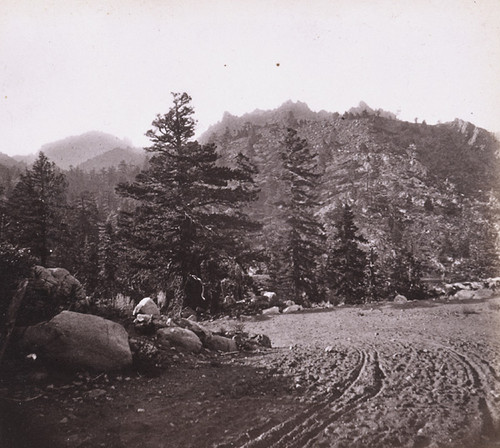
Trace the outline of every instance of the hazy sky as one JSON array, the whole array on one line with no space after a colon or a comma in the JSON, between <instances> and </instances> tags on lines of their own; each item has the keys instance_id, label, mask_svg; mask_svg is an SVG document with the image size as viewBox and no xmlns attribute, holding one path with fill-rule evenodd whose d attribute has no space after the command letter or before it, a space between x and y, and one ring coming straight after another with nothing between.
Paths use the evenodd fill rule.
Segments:
<instances>
[{"instance_id":1,"label":"hazy sky","mask_svg":"<svg viewBox=\"0 0 500 448\"><path fill-rule=\"evenodd\" d=\"M199 133L222 118L223 111L238 115L258 109L273 109L289 99L305 101L311 109L343 112L363 100L372 107L392 111L404 120L451 121L457 116L492 131L500 131L500 1L496 0L196 0L30 0L0 0L0 151L11 155L36 152L42 144L91 130L101 130L129 140L140 147L148 144L144 136L156 114L165 112L171 106L171 91L187 91L193 98Z\"/></svg>"}]
</instances>

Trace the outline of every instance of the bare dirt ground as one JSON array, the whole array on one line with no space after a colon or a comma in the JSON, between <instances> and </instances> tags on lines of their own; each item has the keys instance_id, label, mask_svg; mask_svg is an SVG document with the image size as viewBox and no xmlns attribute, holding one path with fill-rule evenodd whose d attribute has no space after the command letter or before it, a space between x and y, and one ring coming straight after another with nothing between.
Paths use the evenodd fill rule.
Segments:
<instances>
[{"instance_id":1,"label":"bare dirt ground","mask_svg":"<svg viewBox=\"0 0 500 448\"><path fill-rule=\"evenodd\" d=\"M147 448L170 447L297 447L431 447L435 448L500 447L500 297L491 300L468 302L437 302L431 301L315 310L243 321L223 320L210 323L212 329L242 327L248 332L268 334L274 346L255 353L184 355L174 351L169 366L156 377L131 373L118 375L49 378L35 384L31 378L20 377L3 385L0 435L1 447L136 447Z\"/></svg>"}]
</instances>

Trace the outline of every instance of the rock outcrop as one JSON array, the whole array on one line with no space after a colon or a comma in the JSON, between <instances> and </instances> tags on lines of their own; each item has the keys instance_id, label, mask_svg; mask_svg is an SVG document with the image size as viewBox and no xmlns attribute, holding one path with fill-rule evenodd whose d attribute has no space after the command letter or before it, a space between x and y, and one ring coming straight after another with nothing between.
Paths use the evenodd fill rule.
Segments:
<instances>
[{"instance_id":1,"label":"rock outcrop","mask_svg":"<svg viewBox=\"0 0 500 448\"><path fill-rule=\"evenodd\" d=\"M48 295L59 298L71 299L75 301L85 301L86 297L85 291L80 282L65 269L61 268L47 268L40 266L35 266L33 269L34 277L31 286L36 292L44 292Z\"/></svg>"}]
</instances>

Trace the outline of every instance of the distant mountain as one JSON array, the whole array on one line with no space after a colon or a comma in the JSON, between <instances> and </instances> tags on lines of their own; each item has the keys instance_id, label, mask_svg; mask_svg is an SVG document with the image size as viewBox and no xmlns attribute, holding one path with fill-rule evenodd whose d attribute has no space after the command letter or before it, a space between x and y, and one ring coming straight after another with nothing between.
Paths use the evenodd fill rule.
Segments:
<instances>
[{"instance_id":1,"label":"distant mountain","mask_svg":"<svg viewBox=\"0 0 500 448\"><path fill-rule=\"evenodd\" d=\"M442 124L410 123L396 119L393 113L372 109L363 103L345 113L312 112L305 103L287 103L273 111L256 111L238 118L226 113L222 120L200 137L202 143L216 143L223 163L232 164L238 151L247 155L259 170L257 181L261 189L259 200L250 206L251 216L264 222L264 240L267 244L279 227L280 211L278 205L284 198L282 161L280 151L287 126L295 128L300 136L306 139L317 158L321 176L320 199L317 213L331 234L336 208L344 201L351 203L362 233L386 263L401 248L411 249L422 262L426 273L445 275L450 278L499 275L492 267L499 252L497 225L500 211L500 145L493 134L462 120Z\"/></svg>"},{"instance_id":2,"label":"distant mountain","mask_svg":"<svg viewBox=\"0 0 500 448\"><path fill-rule=\"evenodd\" d=\"M36 155L34 154L30 154L26 155L15 155L11 157L18 162L22 163L26 165L31 165L36 159Z\"/></svg>"},{"instance_id":3,"label":"distant mountain","mask_svg":"<svg viewBox=\"0 0 500 448\"><path fill-rule=\"evenodd\" d=\"M77 167L85 171L99 170L105 168L109 168L113 166L118 166L122 161L130 165L134 165L142 167L146 159L146 155L144 152L140 153L129 148L114 148L102 154L98 155L79 164Z\"/></svg>"},{"instance_id":4,"label":"distant mountain","mask_svg":"<svg viewBox=\"0 0 500 448\"><path fill-rule=\"evenodd\" d=\"M0 164L5 166L8 167L18 167L23 165L17 160L16 159L5 154L0 152Z\"/></svg>"},{"instance_id":5,"label":"distant mountain","mask_svg":"<svg viewBox=\"0 0 500 448\"><path fill-rule=\"evenodd\" d=\"M96 131L92 131L81 135L68 137L61 140L43 145L40 150L44 152L47 157L62 169L67 169L71 166L75 167L87 161L117 148L134 150L129 143L112 135Z\"/></svg>"}]
</instances>

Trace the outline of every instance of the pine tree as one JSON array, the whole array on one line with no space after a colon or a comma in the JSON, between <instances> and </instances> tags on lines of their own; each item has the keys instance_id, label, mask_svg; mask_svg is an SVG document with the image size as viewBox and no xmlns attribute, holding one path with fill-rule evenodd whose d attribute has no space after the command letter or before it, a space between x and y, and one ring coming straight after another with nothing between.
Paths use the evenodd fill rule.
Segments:
<instances>
[{"instance_id":1,"label":"pine tree","mask_svg":"<svg viewBox=\"0 0 500 448\"><path fill-rule=\"evenodd\" d=\"M10 222L9 231L10 240L19 246L28 248L33 256L44 266L48 264L50 255L57 245L60 238L63 222L62 218L66 204L65 195L66 185L65 176L58 171L54 163L49 161L42 151L32 168L27 170L20 178L8 200L8 209Z\"/></svg>"},{"instance_id":2,"label":"pine tree","mask_svg":"<svg viewBox=\"0 0 500 448\"><path fill-rule=\"evenodd\" d=\"M98 263L99 268L97 293L101 298L110 299L116 296L119 279L118 275L120 260L117 248L116 235L111 221L107 221L105 224L100 226L99 231L99 240Z\"/></svg>"},{"instance_id":3,"label":"pine tree","mask_svg":"<svg viewBox=\"0 0 500 448\"><path fill-rule=\"evenodd\" d=\"M366 239L357 233L358 229L354 222L354 215L351 207L348 203L344 203L341 210L341 214L335 224L336 231L332 247L328 257L327 270L327 276L329 285L337 297L344 300L346 304L359 304L365 301L367 294L367 280L366 276L367 264L367 255L360 247L361 243L367 243Z\"/></svg>"},{"instance_id":4,"label":"pine tree","mask_svg":"<svg viewBox=\"0 0 500 448\"><path fill-rule=\"evenodd\" d=\"M274 258L274 276L283 294L287 294L298 303L303 303L305 299L311 301L320 301L321 286L319 280L318 274L321 257L323 253L323 245L326 238L323 227L315 215L315 209L318 205L317 190L319 175L317 169L316 155L312 154L306 140L299 137L296 130L289 128L282 145L282 156L284 172L283 176L288 190L288 196L279 205L284 215L284 228L280 230L277 236Z\"/></svg>"},{"instance_id":5,"label":"pine tree","mask_svg":"<svg viewBox=\"0 0 500 448\"><path fill-rule=\"evenodd\" d=\"M72 202L68 208L66 220L67 225L65 245L54 254L54 257L60 259L62 265L78 278L81 283L84 284L86 292L91 295L95 290L97 286L99 269L98 264L99 236L99 214L96 201L94 195L88 191L84 191Z\"/></svg>"},{"instance_id":6,"label":"pine tree","mask_svg":"<svg viewBox=\"0 0 500 448\"><path fill-rule=\"evenodd\" d=\"M422 274L421 262L414 256L413 252L407 249L403 249L397 253L393 260L393 263L391 277L391 288L394 294L400 294L411 300L420 299L424 299L426 294L425 287L421 280Z\"/></svg>"},{"instance_id":7,"label":"pine tree","mask_svg":"<svg viewBox=\"0 0 500 448\"><path fill-rule=\"evenodd\" d=\"M370 301L378 301L382 299L384 291L384 283L383 279L378 263L378 255L373 245L370 249L367 260L367 296Z\"/></svg>"},{"instance_id":8,"label":"pine tree","mask_svg":"<svg viewBox=\"0 0 500 448\"><path fill-rule=\"evenodd\" d=\"M242 244L235 244L237 232L252 231L259 227L243 213L242 205L256 198L255 191L248 186L252 181L250 172L242 167L231 168L218 165L218 155L214 144L201 146L197 141L191 141L196 123L192 116L195 112L190 105L191 97L185 93L173 93L173 106L168 113L162 116L158 115L152 124L153 128L146 133L152 144L147 150L153 154L148 167L139 174L133 183L119 185L118 191L121 196L136 200L137 206L132 213L122 212L119 221L119 232L131 248L129 263L137 269L136 283L145 287L165 290L174 283L174 305L180 307L184 301L184 288L189 275L201 276L201 263L226 257L238 257Z\"/></svg>"}]
</instances>

